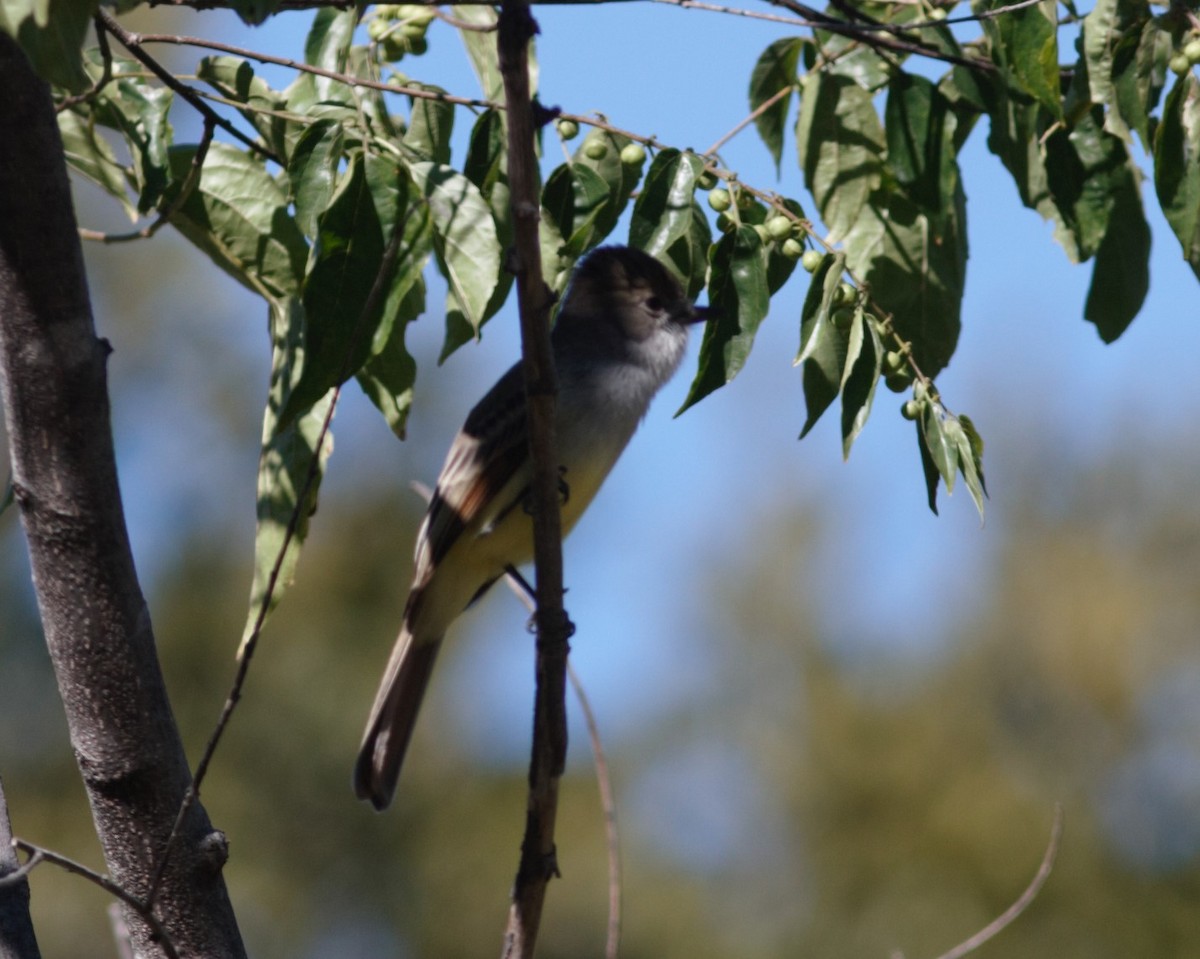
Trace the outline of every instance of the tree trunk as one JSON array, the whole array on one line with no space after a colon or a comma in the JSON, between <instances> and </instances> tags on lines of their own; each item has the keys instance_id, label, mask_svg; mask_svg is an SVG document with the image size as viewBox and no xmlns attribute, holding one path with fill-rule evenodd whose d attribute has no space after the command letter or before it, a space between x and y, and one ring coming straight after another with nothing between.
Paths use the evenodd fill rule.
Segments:
<instances>
[{"instance_id":1,"label":"tree trunk","mask_svg":"<svg viewBox=\"0 0 1200 959\"><path fill-rule=\"evenodd\" d=\"M191 779L159 667L148 611L138 584L124 522L112 442L105 364L109 346L96 337L62 150L49 92L12 39L0 32L0 240L0 380L11 449L14 490L26 534L43 626L67 716L71 738L111 878L143 901ZM180 956L241 957L245 953L221 873L227 847L197 802L185 819L154 907ZM138 957L162 956L146 923L127 907L125 917Z\"/></svg>"}]
</instances>

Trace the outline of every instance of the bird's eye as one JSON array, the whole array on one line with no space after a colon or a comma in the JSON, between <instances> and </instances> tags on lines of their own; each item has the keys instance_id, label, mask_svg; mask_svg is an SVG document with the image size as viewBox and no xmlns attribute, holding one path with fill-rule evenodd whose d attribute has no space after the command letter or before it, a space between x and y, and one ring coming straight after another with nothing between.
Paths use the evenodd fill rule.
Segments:
<instances>
[{"instance_id":1,"label":"bird's eye","mask_svg":"<svg viewBox=\"0 0 1200 959\"><path fill-rule=\"evenodd\" d=\"M664 304L660 297L656 296L650 296L645 302L647 308L654 312L661 312L664 308Z\"/></svg>"}]
</instances>

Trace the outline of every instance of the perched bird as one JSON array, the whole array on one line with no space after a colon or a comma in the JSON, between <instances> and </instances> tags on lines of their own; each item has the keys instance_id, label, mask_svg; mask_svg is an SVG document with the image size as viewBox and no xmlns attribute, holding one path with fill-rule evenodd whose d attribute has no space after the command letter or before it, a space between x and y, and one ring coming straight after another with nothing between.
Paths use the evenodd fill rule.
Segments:
<instances>
[{"instance_id":1,"label":"perched bird","mask_svg":"<svg viewBox=\"0 0 1200 959\"><path fill-rule=\"evenodd\" d=\"M531 477L523 377L519 363L508 370L471 411L451 446L416 541L414 574L403 621L369 717L354 776L355 793L381 810L390 804L419 709L443 636L455 618L509 568L531 561L533 554L532 521L526 507ZM652 398L681 365L690 325L706 319L707 309L693 305L674 276L652 256L629 247L613 246L595 249L576 269L550 338L559 382L556 419L557 450L564 487L562 526L564 537L588 506L645 414Z\"/></svg>"}]
</instances>

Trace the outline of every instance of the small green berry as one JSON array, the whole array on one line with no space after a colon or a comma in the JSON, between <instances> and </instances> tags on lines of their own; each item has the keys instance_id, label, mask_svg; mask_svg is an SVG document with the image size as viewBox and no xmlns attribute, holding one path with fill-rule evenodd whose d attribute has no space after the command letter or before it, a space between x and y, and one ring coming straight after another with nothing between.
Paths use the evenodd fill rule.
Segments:
<instances>
[{"instance_id":1,"label":"small green berry","mask_svg":"<svg viewBox=\"0 0 1200 959\"><path fill-rule=\"evenodd\" d=\"M718 179L715 173L708 169L704 169L697 180L697 188L705 191L710 190L717 185Z\"/></svg>"},{"instance_id":2,"label":"small green berry","mask_svg":"<svg viewBox=\"0 0 1200 959\"><path fill-rule=\"evenodd\" d=\"M831 319L835 328L842 331L846 331L851 327L855 315L855 311L848 307L842 307L835 310L831 315Z\"/></svg>"},{"instance_id":3,"label":"small green berry","mask_svg":"<svg viewBox=\"0 0 1200 959\"><path fill-rule=\"evenodd\" d=\"M410 42L401 36L391 32L382 40L381 47L384 58L391 63L401 60L410 48Z\"/></svg>"},{"instance_id":4,"label":"small green berry","mask_svg":"<svg viewBox=\"0 0 1200 959\"><path fill-rule=\"evenodd\" d=\"M575 138L579 133L579 128L578 123L573 120L567 119L559 119L556 124L557 130L563 140L569 141Z\"/></svg>"},{"instance_id":5,"label":"small green berry","mask_svg":"<svg viewBox=\"0 0 1200 959\"><path fill-rule=\"evenodd\" d=\"M1188 60L1190 64L1194 65L1200 62L1200 38L1194 37L1184 45L1182 52Z\"/></svg>"},{"instance_id":6,"label":"small green berry","mask_svg":"<svg viewBox=\"0 0 1200 959\"><path fill-rule=\"evenodd\" d=\"M808 273L814 273L820 266L824 258L823 254L813 248L805 251L801 259L801 265Z\"/></svg>"},{"instance_id":7,"label":"small green berry","mask_svg":"<svg viewBox=\"0 0 1200 959\"><path fill-rule=\"evenodd\" d=\"M716 224L719 231L723 233L730 233L736 231L738 223L730 217L726 213L722 213L717 216Z\"/></svg>"},{"instance_id":8,"label":"small green berry","mask_svg":"<svg viewBox=\"0 0 1200 959\"><path fill-rule=\"evenodd\" d=\"M389 24L385 21L377 17L371 20L368 25L367 30L368 36L371 41L378 42L390 28Z\"/></svg>"},{"instance_id":9,"label":"small green berry","mask_svg":"<svg viewBox=\"0 0 1200 959\"><path fill-rule=\"evenodd\" d=\"M711 209L719 213L725 212L731 208L732 204L732 199L729 192L723 188L717 188L712 190L708 194L707 201Z\"/></svg>"},{"instance_id":10,"label":"small green berry","mask_svg":"<svg viewBox=\"0 0 1200 959\"><path fill-rule=\"evenodd\" d=\"M620 152L620 160L623 165L634 167L639 167L646 161L646 151L642 145L634 142L626 145Z\"/></svg>"},{"instance_id":11,"label":"small green berry","mask_svg":"<svg viewBox=\"0 0 1200 959\"><path fill-rule=\"evenodd\" d=\"M740 210L749 210L755 203L754 197L747 191L743 189L739 189L737 193L737 204Z\"/></svg>"},{"instance_id":12,"label":"small green berry","mask_svg":"<svg viewBox=\"0 0 1200 959\"><path fill-rule=\"evenodd\" d=\"M853 286L844 282L839 285L836 299L841 303L853 303L857 298L857 291Z\"/></svg>"},{"instance_id":13,"label":"small green berry","mask_svg":"<svg viewBox=\"0 0 1200 959\"><path fill-rule=\"evenodd\" d=\"M423 35L416 37L407 37L407 41L409 52L418 56L425 54L428 49L428 41Z\"/></svg>"},{"instance_id":14,"label":"small green berry","mask_svg":"<svg viewBox=\"0 0 1200 959\"><path fill-rule=\"evenodd\" d=\"M885 383L888 389L896 393L901 393L907 391L911 384L911 375L906 369L886 374Z\"/></svg>"},{"instance_id":15,"label":"small green berry","mask_svg":"<svg viewBox=\"0 0 1200 959\"><path fill-rule=\"evenodd\" d=\"M608 149L607 145L600 139L596 138L592 138L586 141L583 150L585 156L589 159L596 161L603 159L607 155Z\"/></svg>"},{"instance_id":16,"label":"small green berry","mask_svg":"<svg viewBox=\"0 0 1200 959\"><path fill-rule=\"evenodd\" d=\"M929 15L929 19L933 21L940 21L946 19L947 13L945 9L938 7L930 11Z\"/></svg>"},{"instance_id":17,"label":"small green berry","mask_svg":"<svg viewBox=\"0 0 1200 959\"><path fill-rule=\"evenodd\" d=\"M901 413L904 418L908 420L916 420L919 416L921 412L921 404L915 400L908 400L901 406Z\"/></svg>"},{"instance_id":18,"label":"small green berry","mask_svg":"<svg viewBox=\"0 0 1200 959\"><path fill-rule=\"evenodd\" d=\"M774 216L767 220L765 225L768 233L772 239L781 240L790 236L792 229L792 221L784 216Z\"/></svg>"},{"instance_id":19,"label":"small green berry","mask_svg":"<svg viewBox=\"0 0 1200 959\"><path fill-rule=\"evenodd\" d=\"M1169 69L1174 73L1178 75L1182 75L1190 70L1192 64L1186 54L1181 52L1175 54L1169 59L1168 64Z\"/></svg>"},{"instance_id":20,"label":"small green berry","mask_svg":"<svg viewBox=\"0 0 1200 959\"><path fill-rule=\"evenodd\" d=\"M802 243L791 237L787 237L780 246L780 251L782 255L791 260L799 260L806 254Z\"/></svg>"},{"instance_id":21,"label":"small green berry","mask_svg":"<svg viewBox=\"0 0 1200 959\"><path fill-rule=\"evenodd\" d=\"M883 364L888 373L893 373L899 371L905 367L905 363L903 355L897 351L887 351L884 356L883 360Z\"/></svg>"}]
</instances>

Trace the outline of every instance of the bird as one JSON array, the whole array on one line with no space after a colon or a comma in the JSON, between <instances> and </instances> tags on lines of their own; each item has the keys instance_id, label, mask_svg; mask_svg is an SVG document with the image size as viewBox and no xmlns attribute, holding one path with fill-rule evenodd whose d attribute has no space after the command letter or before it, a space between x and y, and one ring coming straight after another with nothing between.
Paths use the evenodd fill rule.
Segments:
<instances>
[{"instance_id":1,"label":"bird","mask_svg":"<svg viewBox=\"0 0 1200 959\"><path fill-rule=\"evenodd\" d=\"M500 577L533 558L532 520L528 506L531 470L523 373L519 362L509 369L472 409L451 444L416 539L413 576L402 623L368 719L354 774L355 794L381 811L391 803L418 712L445 634L453 621ZM559 460L562 532L566 536L591 502L647 412L651 400L682 364L690 326L708 320L709 308L694 304L674 274L652 255L631 247L614 245L595 249L576 266L550 335L558 383L555 427Z\"/></svg>"}]
</instances>

